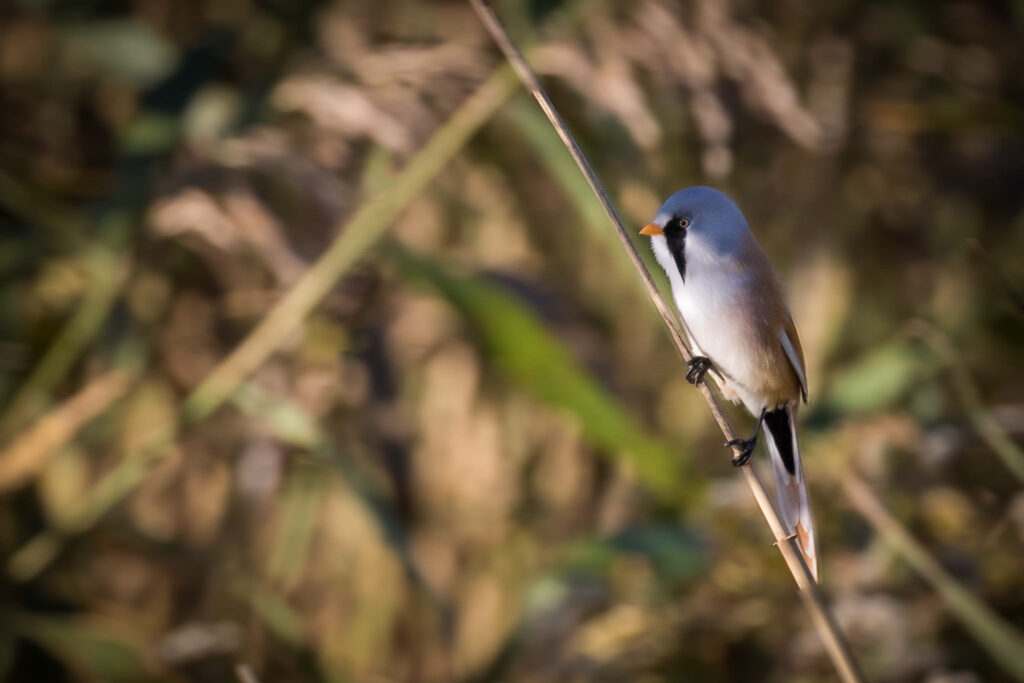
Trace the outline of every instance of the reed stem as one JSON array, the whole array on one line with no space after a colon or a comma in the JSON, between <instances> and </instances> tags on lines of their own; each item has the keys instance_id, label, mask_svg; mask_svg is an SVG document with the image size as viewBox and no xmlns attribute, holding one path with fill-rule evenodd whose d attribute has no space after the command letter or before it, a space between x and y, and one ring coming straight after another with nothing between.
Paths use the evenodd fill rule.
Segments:
<instances>
[{"instance_id":1,"label":"reed stem","mask_svg":"<svg viewBox=\"0 0 1024 683\"><path fill-rule=\"evenodd\" d=\"M602 183L530 67L511 39L497 15L485 0L469 0L477 15L523 83L538 103L583 174L616 232L633 265L639 274L650 297L668 329L673 342L683 360L689 360L693 355L674 316L640 257L627 229L617 213ZM787 534L764 488L751 466L741 468L746 481L776 540L776 544L792 574L813 623L841 679L847 683L859 683L865 680L848 643L796 544L795 538ZM706 383L700 383L699 388L727 441L733 440L736 435Z\"/></svg>"}]
</instances>

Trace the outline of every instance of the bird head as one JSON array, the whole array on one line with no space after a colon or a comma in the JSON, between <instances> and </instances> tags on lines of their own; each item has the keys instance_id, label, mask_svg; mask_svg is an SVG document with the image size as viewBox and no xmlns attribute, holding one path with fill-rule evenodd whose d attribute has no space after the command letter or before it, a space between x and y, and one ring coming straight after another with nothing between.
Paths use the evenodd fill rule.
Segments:
<instances>
[{"instance_id":1,"label":"bird head","mask_svg":"<svg viewBox=\"0 0 1024 683\"><path fill-rule=\"evenodd\" d=\"M725 194L711 187L695 186L677 192L669 197L659 209L653 221L639 232L656 240L660 238L668 241L669 245L681 249L685 243L722 254L729 253L739 248L750 234L748 223L737 205Z\"/></svg>"}]
</instances>

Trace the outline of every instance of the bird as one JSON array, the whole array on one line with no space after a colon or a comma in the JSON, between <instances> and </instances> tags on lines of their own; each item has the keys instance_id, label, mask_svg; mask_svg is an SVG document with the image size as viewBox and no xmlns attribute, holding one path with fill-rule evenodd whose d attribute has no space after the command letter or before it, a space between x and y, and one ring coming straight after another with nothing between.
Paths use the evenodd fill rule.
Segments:
<instances>
[{"instance_id":1,"label":"bird","mask_svg":"<svg viewBox=\"0 0 1024 683\"><path fill-rule=\"evenodd\" d=\"M653 220L639 232L649 237L654 256L668 277L674 301L694 355L687 363L686 381L698 386L709 374L725 398L741 404L758 420L752 437L733 440L724 445L740 449L731 462L738 467L746 466L751 457L763 431L773 466L781 519L796 542L814 579L818 579L817 541L811 507L798 446L796 423L799 405L808 401L807 382L801 343L777 273L754 236L742 211L725 193L711 187L695 186L675 192L661 205Z\"/></svg>"}]
</instances>

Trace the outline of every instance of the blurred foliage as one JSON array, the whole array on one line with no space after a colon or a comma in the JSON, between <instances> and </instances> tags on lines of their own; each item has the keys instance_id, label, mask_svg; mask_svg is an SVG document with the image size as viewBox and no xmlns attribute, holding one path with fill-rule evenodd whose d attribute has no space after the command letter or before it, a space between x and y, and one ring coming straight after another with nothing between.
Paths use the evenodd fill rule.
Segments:
<instances>
[{"instance_id":1,"label":"blurred foliage","mask_svg":"<svg viewBox=\"0 0 1024 683\"><path fill-rule=\"evenodd\" d=\"M610 681L820 681L833 674L760 518L623 254L564 150L527 97L517 93L468 6L459 1L16 1L0 5L0 639L0 679L14 681ZM994 2L580 2L497 3L628 220L643 226L666 194L689 184L715 184L735 196L787 283L807 357L812 402L800 417L821 534L824 585L872 681L941 683L1015 680L1024 627L1024 374L1018 361L1024 338L1024 102L1021 4ZM224 362L262 339L255 363Z\"/></svg>"},{"instance_id":2,"label":"blurred foliage","mask_svg":"<svg viewBox=\"0 0 1024 683\"><path fill-rule=\"evenodd\" d=\"M552 338L530 311L489 283L456 277L421 259L399 252L405 272L430 282L452 303L476 331L488 359L503 369L511 380L539 398L564 409L578 421L583 437L600 448L628 455L638 478L644 485L678 504L684 502L685 491L680 486L683 477L678 471L683 462L674 458L669 447L652 439L636 426L611 396L581 370L574 359L558 341Z\"/></svg>"}]
</instances>

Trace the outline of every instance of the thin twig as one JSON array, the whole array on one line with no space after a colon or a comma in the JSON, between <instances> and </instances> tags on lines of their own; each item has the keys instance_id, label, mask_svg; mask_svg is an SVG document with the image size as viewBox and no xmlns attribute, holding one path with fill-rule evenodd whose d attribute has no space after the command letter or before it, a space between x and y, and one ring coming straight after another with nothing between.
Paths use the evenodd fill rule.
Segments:
<instances>
[{"instance_id":1,"label":"thin twig","mask_svg":"<svg viewBox=\"0 0 1024 683\"><path fill-rule=\"evenodd\" d=\"M650 297L668 329L674 345L685 361L693 357L675 318L641 259L625 226L615 210L599 178L581 150L532 70L514 44L493 10L485 0L469 0L484 25L544 112L587 180L643 282ZM865 680L849 646L796 544L796 540L787 533L754 470L749 466L740 468L776 540L777 545L798 586L813 623L843 681L856 683ZM707 385L703 382L699 388L727 440L736 438L732 428Z\"/></svg>"},{"instance_id":2,"label":"thin twig","mask_svg":"<svg viewBox=\"0 0 1024 683\"><path fill-rule=\"evenodd\" d=\"M88 345L101 331L122 291L128 268L127 260L116 256L104 247L99 247L86 257L91 282L81 301L69 319L53 338L46 351L0 417L0 441L10 438L28 422L37 417L47 406L52 390L65 378Z\"/></svg>"},{"instance_id":3,"label":"thin twig","mask_svg":"<svg viewBox=\"0 0 1024 683\"><path fill-rule=\"evenodd\" d=\"M514 91L515 81L503 66L495 71L451 116L420 151L413 156L396 179L362 205L344 225L333 243L273 307L239 345L209 373L185 400L184 411L189 421L200 421L228 399L245 379L268 359L295 331L355 262L373 246L407 206L436 176L475 133L500 107Z\"/></svg>"},{"instance_id":4,"label":"thin twig","mask_svg":"<svg viewBox=\"0 0 1024 683\"><path fill-rule=\"evenodd\" d=\"M908 327L910 333L926 342L942 359L950 371L955 391L962 403L969 419L978 434L996 454L1010 472L1024 483L1024 450L1017 446L1007 433L998 423L983 403L979 389L965 365L962 355L954 346L950 338L938 328L924 320L914 320Z\"/></svg>"},{"instance_id":5,"label":"thin twig","mask_svg":"<svg viewBox=\"0 0 1024 683\"><path fill-rule=\"evenodd\" d=\"M117 368L93 379L82 389L23 431L8 445L0 451L0 492L6 492L24 484L44 469L59 449L67 444L83 426L105 410L114 402L123 396L137 373L134 369Z\"/></svg>"},{"instance_id":6,"label":"thin twig","mask_svg":"<svg viewBox=\"0 0 1024 683\"><path fill-rule=\"evenodd\" d=\"M847 467L840 478L843 490L852 507L877 530L894 551L930 583L943 598L953 613L1000 665L1018 681L1024 681L1024 639L1015 628L956 581L883 505L865 481L851 467Z\"/></svg>"}]
</instances>

